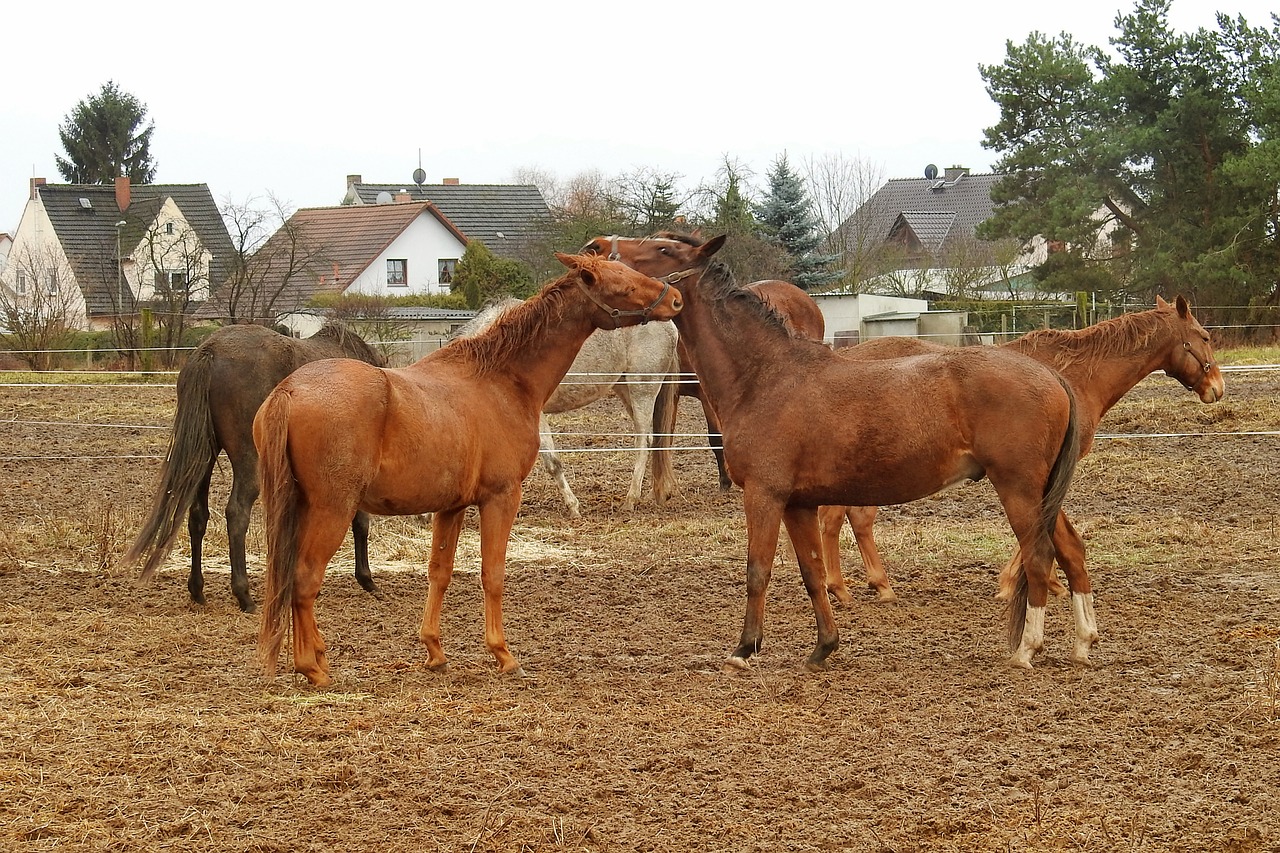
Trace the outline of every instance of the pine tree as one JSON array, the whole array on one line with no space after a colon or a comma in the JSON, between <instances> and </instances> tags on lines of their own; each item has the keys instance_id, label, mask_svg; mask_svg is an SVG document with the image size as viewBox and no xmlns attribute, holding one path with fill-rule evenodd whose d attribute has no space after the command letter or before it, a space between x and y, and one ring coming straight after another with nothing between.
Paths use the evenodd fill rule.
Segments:
<instances>
[{"instance_id":1,"label":"pine tree","mask_svg":"<svg viewBox=\"0 0 1280 853\"><path fill-rule=\"evenodd\" d=\"M828 268L837 257L816 252L822 240L802 179L791 170L785 152L774 163L767 176L769 185L765 198L755 213L765 233L780 244L790 258L791 266L790 279L798 286L807 290L817 288L835 281L840 274Z\"/></svg>"},{"instance_id":2,"label":"pine tree","mask_svg":"<svg viewBox=\"0 0 1280 853\"><path fill-rule=\"evenodd\" d=\"M56 165L63 178L69 182L87 184L111 184L118 176L127 176L135 184L151 183L157 168L148 149L155 122L144 125L147 107L133 95L123 91L112 81L108 81L99 92L78 103L59 128L59 135L67 158L55 155Z\"/></svg>"}]
</instances>

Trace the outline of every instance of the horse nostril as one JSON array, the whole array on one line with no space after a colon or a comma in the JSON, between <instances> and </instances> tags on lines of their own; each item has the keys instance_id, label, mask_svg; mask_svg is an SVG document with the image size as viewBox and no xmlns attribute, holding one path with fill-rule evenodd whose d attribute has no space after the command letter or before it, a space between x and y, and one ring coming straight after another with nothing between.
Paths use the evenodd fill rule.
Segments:
<instances>
[{"instance_id":1,"label":"horse nostril","mask_svg":"<svg viewBox=\"0 0 1280 853\"><path fill-rule=\"evenodd\" d=\"M679 311L682 307L682 300L678 298L674 298L672 302L673 309Z\"/></svg>"}]
</instances>

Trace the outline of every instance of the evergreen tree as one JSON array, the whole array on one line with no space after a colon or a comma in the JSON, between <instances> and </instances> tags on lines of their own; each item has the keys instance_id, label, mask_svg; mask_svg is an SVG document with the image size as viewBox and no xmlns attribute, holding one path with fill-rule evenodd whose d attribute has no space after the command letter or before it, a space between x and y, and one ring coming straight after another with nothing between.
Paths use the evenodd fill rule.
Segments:
<instances>
[{"instance_id":1,"label":"evergreen tree","mask_svg":"<svg viewBox=\"0 0 1280 853\"><path fill-rule=\"evenodd\" d=\"M69 182L87 184L111 184L118 176L128 176L134 184L152 183L156 169L149 147L155 122L145 124L147 107L133 95L123 91L112 81L108 81L99 92L78 103L59 128L59 134L66 157L55 155L56 165L63 178Z\"/></svg>"},{"instance_id":2,"label":"evergreen tree","mask_svg":"<svg viewBox=\"0 0 1280 853\"><path fill-rule=\"evenodd\" d=\"M790 277L793 283L806 290L822 287L836 280L840 275L828 268L837 257L817 252L823 238L818 232L818 226L802 179L792 171L784 152L775 162L767 176L769 186L765 198L756 211L756 215L765 233L778 242L789 257L791 268Z\"/></svg>"},{"instance_id":3,"label":"evergreen tree","mask_svg":"<svg viewBox=\"0 0 1280 853\"><path fill-rule=\"evenodd\" d=\"M532 276L524 265L517 261L497 257L480 240L472 240L468 244L456 266L452 282L452 291L463 295L469 307L474 309L494 299L509 297L526 298L534 293Z\"/></svg>"}]
</instances>

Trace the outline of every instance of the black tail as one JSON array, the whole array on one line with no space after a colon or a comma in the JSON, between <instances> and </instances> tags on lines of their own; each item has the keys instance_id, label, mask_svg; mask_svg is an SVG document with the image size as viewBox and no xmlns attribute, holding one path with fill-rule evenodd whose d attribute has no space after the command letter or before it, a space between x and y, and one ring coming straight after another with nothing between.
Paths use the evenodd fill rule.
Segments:
<instances>
[{"instance_id":1,"label":"black tail","mask_svg":"<svg viewBox=\"0 0 1280 853\"><path fill-rule=\"evenodd\" d=\"M1053 558L1052 540L1057 518L1073 478L1079 455L1079 436L1075 396L1069 384L1059 374L1058 379L1069 399L1069 417L1067 427L1058 453L1046 484L1039 522L1042 534L1039 540L1039 547L1049 549L1048 557L1051 567ZM1012 594L1010 600L1008 619L1008 635L1011 650L1018 647L1024 630L1029 589L1025 566L1027 555L1023 554L1018 566Z\"/></svg>"},{"instance_id":2,"label":"black tail","mask_svg":"<svg viewBox=\"0 0 1280 853\"><path fill-rule=\"evenodd\" d=\"M136 540L124 557L126 564L143 560L142 579L150 578L159 564L170 552L178 532L218 452L208 401L211 355L197 352L180 373L177 383L177 402L175 419L167 454L160 473L151 511Z\"/></svg>"}]
</instances>

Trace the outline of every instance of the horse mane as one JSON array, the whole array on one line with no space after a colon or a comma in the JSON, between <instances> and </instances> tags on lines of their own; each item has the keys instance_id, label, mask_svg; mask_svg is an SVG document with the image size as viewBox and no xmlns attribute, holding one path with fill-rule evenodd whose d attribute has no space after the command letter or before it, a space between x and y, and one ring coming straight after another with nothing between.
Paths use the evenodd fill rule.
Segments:
<instances>
[{"instance_id":1,"label":"horse mane","mask_svg":"<svg viewBox=\"0 0 1280 853\"><path fill-rule=\"evenodd\" d=\"M328 340L333 342L342 350L354 358L379 366L385 366L385 358L358 334L341 321L332 319L326 319L319 330L306 340Z\"/></svg>"},{"instance_id":2,"label":"horse mane","mask_svg":"<svg viewBox=\"0 0 1280 853\"><path fill-rule=\"evenodd\" d=\"M528 348L561 321L569 304L567 292L575 289L578 280L576 271L569 271L562 277L544 285L535 297L506 308L502 302L487 306L485 310L494 309L488 325L475 330L471 336L462 336L461 332L443 348L473 363L478 374L483 375L504 369L514 355ZM483 316L483 312L467 325L472 326ZM500 324L495 322L499 317L503 320Z\"/></svg>"},{"instance_id":3,"label":"horse mane","mask_svg":"<svg viewBox=\"0 0 1280 853\"><path fill-rule=\"evenodd\" d=\"M808 338L797 336L781 314L769 305L755 292L737 283L736 279L727 265L718 261L712 261L700 277L700 287L704 289L706 299L710 302L718 302L728 306L739 307L749 315L757 319L767 328L792 340L808 340Z\"/></svg>"},{"instance_id":4,"label":"horse mane","mask_svg":"<svg viewBox=\"0 0 1280 853\"><path fill-rule=\"evenodd\" d=\"M1122 315L1079 330L1062 330L1046 329L1033 331L1004 345L1024 353L1042 353L1048 356L1053 366L1059 370L1076 367L1088 371L1115 357L1127 355L1138 349L1146 349L1154 337L1167 326L1159 308L1145 311Z\"/></svg>"}]
</instances>

